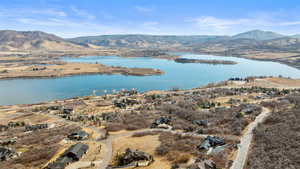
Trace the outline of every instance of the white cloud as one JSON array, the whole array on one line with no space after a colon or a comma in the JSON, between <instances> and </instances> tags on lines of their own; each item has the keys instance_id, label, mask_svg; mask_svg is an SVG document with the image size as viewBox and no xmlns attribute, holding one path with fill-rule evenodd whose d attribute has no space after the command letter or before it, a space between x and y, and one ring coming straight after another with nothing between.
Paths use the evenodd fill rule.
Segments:
<instances>
[{"instance_id":1,"label":"white cloud","mask_svg":"<svg viewBox=\"0 0 300 169\"><path fill-rule=\"evenodd\" d=\"M149 13L154 11L154 8L152 7L148 7L138 6L133 7L139 12L144 13Z\"/></svg>"},{"instance_id":2,"label":"white cloud","mask_svg":"<svg viewBox=\"0 0 300 169\"><path fill-rule=\"evenodd\" d=\"M65 17L68 15L63 11L52 9L47 9L45 10L31 10L31 13L34 14L42 14L54 16Z\"/></svg>"},{"instance_id":3,"label":"white cloud","mask_svg":"<svg viewBox=\"0 0 300 169\"><path fill-rule=\"evenodd\" d=\"M249 26L271 26L274 24L269 21L257 19L249 18L228 19L217 18L212 16L204 16L202 17L201 17L190 20L191 21L196 23L196 25L203 27L209 27L220 30L225 29L229 29L235 26L242 26L240 25Z\"/></svg>"},{"instance_id":4,"label":"white cloud","mask_svg":"<svg viewBox=\"0 0 300 169\"><path fill-rule=\"evenodd\" d=\"M155 26L159 24L158 22L145 22L144 21L143 26Z\"/></svg>"},{"instance_id":5,"label":"white cloud","mask_svg":"<svg viewBox=\"0 0 300 169\"><path fill-rule=\"evenodd\" d=\"M147 30L156 32L160 31L160 28L158 27L159 23L157 22L152 21L150 22L146 22L142 23L142 28L143 30Z\"/></svg>"},{"instance_id":6,"label":"white cloud","mask_svg":"<svg viewBox=\"0 0 300 169\"><path fill-rule=\"evenodd\" d=\"M101 34L105 34L128 33L129 29L122 28L121 26L106 25L95 23L97 22L87 20L87 21L78 20L74 20L66 18L61 19L55 18L40 19L34 18L36 19L30 18L19 18L14 20L16 25L21 25L23 28L25 24L31 30L39 30L44 31L55 34L59 36L67 38L79 36L89 36ZM1 28L1 23L0 26Z\"/></svg>"},{"instance_id":7,"label":"white cloud","mask_svg":"<svg viewBox=\"0 0 300 169\"><path fill-rule=\"evenodd\" d=\"M65 25L71 26L75 26L80 25L79 23L68 21L70 20L65 19L49 18L45 19L41 19L25 18L17 18L16 21L20 23L31 25L42 26L52 27L59 26L67 26Z\"/></svg>"},{"instance_id":8,"label":"white cloud","mask_svg":"<svg viewBox=\"0 0 300 169\"><path fill-rule=\"evenodd\" d=\"M71 6L71 10L77 15L81 17L83 17L90 20L94 20L96 17L93 15L89 13L84 10L78 8L74 6Z\"/></svg>"},{"instance_id":9,"label":"white cloud","mask_svg":"<svg viewBox=\"0 0 300 169\"><path fill-rule=\"evenodd\" d=\"M5 9L7 8L0 7L0 16L15 17L33 16L38 16L42 15L45 16L62 17L66 17L68 16L67 13L61 10L49 8L50 9L27 9L21 8Z\"/></svg>"},{"instance_id":10,"label":"white cloud","mask_svg":"<svg viewBox=\"0 0 300 169\"><path fill-rule=\"evenodd\" d=\"M96 27L102 28L106 26L94 23L81 21L81 22L69 20L70 19L59 19L55 18L41 19L23 18L19 18L21 19L16 19L16 21L20 22L20 23L33 25L42 26L54 27L59 26L71 27L78 28L78 27L85 28L87 27L92 28L98 28Z\"/></svg>"},{"instance_id":11,"label":"white cloud","mask_svg":"<svg viewBox=\"0 0 300 169\"><path fill-rule=\"evenodd\" d=\"M289 26L296 26L300 25L300 21L298 20L288 21L288 19L286 18L277 17L277 14L276 16L271 14L268 15L264 13L263 15L258 15L258 14L251 16L253 17L233 18L219 18L212 16L203 16L191 19L185 21L191 23L199 29L199 32L209 34L232 34L253 29L278 30L286 30L288 25Z\"/></svg>"},{"instance_id":12,"label":"white cloud","mask_svg":"<svg viewBox=\"0 0 300 169\"><path fill-rule=\"evenodd\" d=\"M283 22L279 24L282 26L291 26L300 25L300 21L292 21L290 22Z\"/></svg>"}]
</instances>

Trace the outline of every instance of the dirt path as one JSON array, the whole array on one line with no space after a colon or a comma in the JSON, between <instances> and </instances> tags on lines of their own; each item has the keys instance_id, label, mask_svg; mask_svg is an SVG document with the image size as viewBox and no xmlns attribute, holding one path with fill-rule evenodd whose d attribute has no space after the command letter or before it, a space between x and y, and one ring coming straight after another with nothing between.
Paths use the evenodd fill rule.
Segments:
<instances>
[{"instance_id":1,"label":"dirt path","mask_svg":"<svg viewBox=\"0 0 300 169\"><path fill-rule=\"evenodd\" d=\"M254 121L248 125L247 130L241 138L241 142L236 158L233 163L230 169L243 169L245 165L247 158L250 146L253 136L253 131L257 126L258 124L263 122L267 116L268 117L270 114L270 110L264 107L262 113L258 116L256 117L255 121Z\"/></svg>"}]
</instances>

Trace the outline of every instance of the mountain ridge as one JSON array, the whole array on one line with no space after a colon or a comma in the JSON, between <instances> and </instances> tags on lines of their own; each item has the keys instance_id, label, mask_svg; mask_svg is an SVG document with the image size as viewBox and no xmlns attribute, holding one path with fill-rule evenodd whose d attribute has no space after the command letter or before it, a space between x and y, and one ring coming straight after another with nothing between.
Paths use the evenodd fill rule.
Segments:
<instances>
[{"instance_id":1,"label":"mountain ridge","mask_svg":"<svg viewBox=\"0 0 300 169\"><path fill-rule=\"evenodd\" d=\"M82 46L77 44L71 43L68 41L64 39L53 34L46 33L41 31L25 31L5 30L1 30L0 33L0 50L4 51L19 50L70 50L86 48Z\"/></svg>"},{"instance_id":2,"label":"mountain ridge","mask_svg":"<svg viewBox=\"0 0 300 169\"><path fill-rule=\"evenodd\" d=\"M135 34L104 35L94 36L86 36L68 39L65 39L58 36L40 31L24 31L4 30L0 30L0 50L4 51L17 50L45 50L49 51L64 50L73 50L90 49L99 47L126 48L150 48L173 49L178 49L199 47L207 45L210 46L214 46L219 45L225 48L236 48L240 47L247 48L269 48L280 49L281 47L285 49L297 49L299 45L298 35L288 36L269 31L254 30L230 36L206 35L157 35Z\"/></svg>"},{"instance_id":3,"label":"mountain ridge","mask_svg":"<svg viewBox=\"0 0 300 169\"><path fill-rule=\"evenodd\" d=\"M224 36L214 35L157 35L135 34L130 34L110 35L88 36L79 37L67 39L69 41L74 43L83 44L92 43L90 44L109 47L154 47L152 48L161 47L178 47L180 44L186 46L192 46L205 43L214 43L230 41L246 41L244 40L253 41L260 41L273 40L286 37L290 37L289 36L276 33L275 32L258 30L253 30L230 36L222 35ZM154 45L152 44L157 43Z\"/></svg>"},{"instance_id":4,"label":"mountain ridge","mask_svg":"<svg viewBox=\"0 0 300 169\"><path fill-rule=\"evenodd\" d=\"M280 34L270 31L254 30L250 30L252 31L249 31L237 34L231 37L233 39L246 39L263 40L269 40L285 37L285 35Z\"/></svg>"}]
</instances>

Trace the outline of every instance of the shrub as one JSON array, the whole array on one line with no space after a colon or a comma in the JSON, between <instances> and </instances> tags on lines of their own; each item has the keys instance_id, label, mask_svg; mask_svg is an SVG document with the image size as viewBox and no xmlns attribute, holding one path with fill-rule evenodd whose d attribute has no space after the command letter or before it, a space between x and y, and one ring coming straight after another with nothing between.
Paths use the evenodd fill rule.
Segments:
<instances>
[{"instance_id":1,"label":"shrub","mask_svg":"<svg viewBox=\"0 0 300 169\"><path fill-rule=\"evenodd\" d=\"M135 133L131 136L134 137L142 137L152 135L158 135L158 132L139 132Z\"/></svg>"},{"instance_id":2,"label":"shrub","mask_svg":"<svg viewBox=\"0 0 300 169\"><path fill-rule=\"evenodd\" d=\"M178 164L182 164L186 163L190 160L191 156L192 155L186 154L177 154L174 160L174 163Z\"/></svg>"},{"instance_id":3,"label":"shrub","mask_svg":"<svg viewBox=\"0 0 300 169\"><path fill-rule=\"evenodd\" d=\"M163 145L162 145L158 147L157 147L155 151L155 154L159 156L165 156L169 151L168 147Z\"/></svg>"},{"instance_id":4,"label":"shrub","mask_svg":"<svg viewBox=\"0 0 300 169\"><path fill-rule=\"evenodd\" d=\"M294 169L299 168L300 164L300 124L300 114L299 95L288 98L297 105L293 108L289 108L288 105L277 107L278 110L274 109L270 116L266 120L263 124L261 124L255 129L254 134L254 144L248 160L246 168L251 169L264 169L283 168L287 168Z\"/></svg>"}]
</instances>

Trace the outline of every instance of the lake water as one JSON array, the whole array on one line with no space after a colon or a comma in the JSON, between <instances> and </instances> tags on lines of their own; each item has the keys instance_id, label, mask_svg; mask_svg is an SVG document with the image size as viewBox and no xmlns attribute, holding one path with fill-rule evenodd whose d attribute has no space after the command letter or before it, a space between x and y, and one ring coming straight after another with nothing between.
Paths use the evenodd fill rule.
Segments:
<instances>
[{"instance_id":1,"label":"lake water","mask_svg":"<svg viewBox=\"0 0 300 169\"><path fill-rule=\"evenodd\" d=\"M184 64L166 60L150 58L122 58L114 56L93 56L81 58L64 58L64 60L71 62L84 62L93 63L98 62L103 64L115 66L155 68L163 70L165 74L158 76L145 76L141 77L117 75L91 75L73 76L60 78L38 79L24 79L0 80L0 105L37 103L50 100L70 98L77 96L82 96L91 95L94 89L98 95L103 94L103 90L111 91L114 89L116 90L136 88L140 91L155 90L165 90L174 87L178 87L183 89L194 88L212 82L216 82L226 80L232 77L241 77L267 75L271 75L276 76L281 75L287 77L300 78L300 70L279 63L258 61L232 57L219 57L204 55L185 54L181 53L182 57L189 58L211 59L230 60L239 63L235 65L214 65L194 63Z\"/></svg>"}]
</instances>

